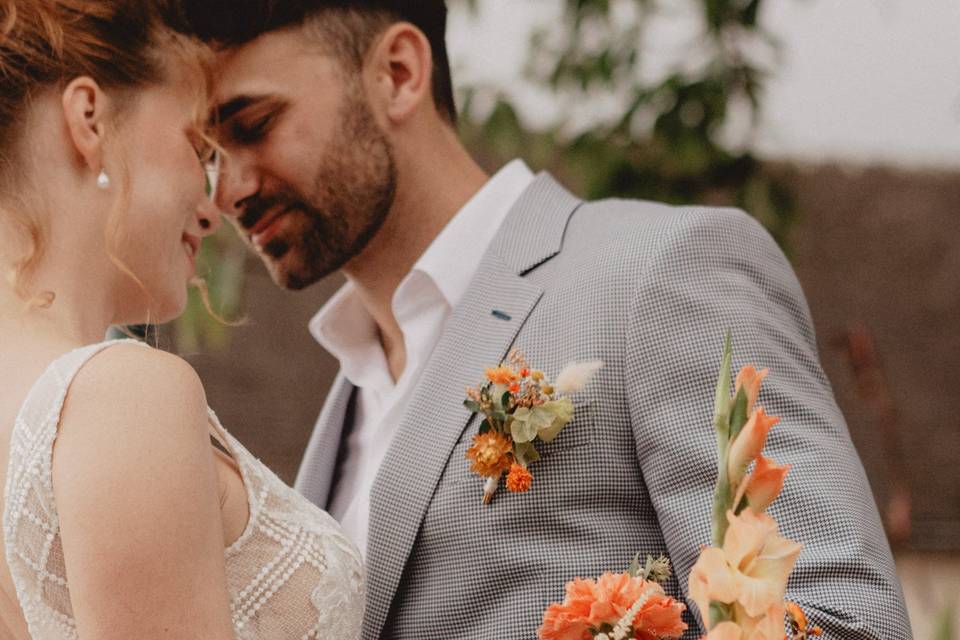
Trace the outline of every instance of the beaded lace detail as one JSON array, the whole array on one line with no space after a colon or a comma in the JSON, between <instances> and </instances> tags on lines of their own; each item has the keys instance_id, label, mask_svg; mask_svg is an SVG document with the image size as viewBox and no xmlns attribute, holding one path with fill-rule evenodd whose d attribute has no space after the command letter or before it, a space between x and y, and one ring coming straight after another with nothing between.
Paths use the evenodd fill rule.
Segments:
<instances>
[{"instance_id":1,"label":"beaded lace detail","mask_svg":"<svg viewBox=\"0 0 960 640\"><path fill-rule=\"evenodd\" d=\"M346 537L334 519L291 489L224 430L213 411L209 412L211 423L222 435L241 472L251 513L242 535L225 550L227 577L236 636L239 640L306 639L357 640L361 633L364 599L364 579L361 555ZM17 417L12 433L3 518L6 558L33 640L78 639L66 576L51 474L52 453L63 403L71 381L86 361L110 344L135 341L112 341L80 348L54 361L31 389Z\"/></svg>"}]
</instances>

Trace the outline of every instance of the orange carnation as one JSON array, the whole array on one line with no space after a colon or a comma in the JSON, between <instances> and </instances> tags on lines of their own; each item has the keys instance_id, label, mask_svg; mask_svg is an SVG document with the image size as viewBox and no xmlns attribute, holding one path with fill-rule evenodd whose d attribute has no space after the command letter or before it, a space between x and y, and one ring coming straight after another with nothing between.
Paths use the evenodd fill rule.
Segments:
<instances>
[{"instance_id":1,"label":"orange carnation","mask_svg":"<svg viewBox=\"0 0 960 640\"><path fill-rule=\"evenodd\" d=\"M489 381L495 384L507 386L519 379L517 374L511 367L505 366L499 366L495 368L488 368L486 371L486 376Z\"/></svg>"},{"instance_id":2,"label":"orange carnation","mask_svg":"<svg viewBox=\"0 0 960 640\"><path fill-rule=\"evenodd\" d=\"M472 461L471 470L485 477L498 477L509 468L512 462L512 449L513 443L511 438L493 430L473 436L473 445L466 453L466 457Z\"/></svg>"},{"instance_id":3,"label":"orange carnation","mask_svg":"<svg viewBox=\"0 0 960 640\"><path fill-rule=\"evenodd\" d=\"M531 488L533 477L527 468L517 464L513 464L506 479L506 486L511 492L520 493L528 491Z\"/></svg>"},{"instance_id":4,"label":"orange carnation","mask_svg":"<svg viewBox=\"0 0 960 640\"><path fill-rule=\"evenodd\" d=\"M686 607L665 594L659 585L625 573L619 574L606 573L596 581L576 579L567 584L565 601L561 604L551 604L544 615L543 623L538 632L539 640L591 640L593 636L592 630L603 624L616 625L645 592L650 594L633 620L633 635L639 640L657 640L661 638L679 638L688 626L680 619Z\"/></svg>"}]
</instances>

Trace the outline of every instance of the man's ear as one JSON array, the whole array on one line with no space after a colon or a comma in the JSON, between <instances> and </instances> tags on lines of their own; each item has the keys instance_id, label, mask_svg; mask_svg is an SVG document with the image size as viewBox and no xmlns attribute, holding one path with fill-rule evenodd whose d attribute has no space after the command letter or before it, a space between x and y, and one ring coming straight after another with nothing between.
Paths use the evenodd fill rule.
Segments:
<instances>
[{"instance_id":1,"label":"man's ear","mask_svg":"<svg viewBox=\"0 0 960 640\"><path fill-rule=\"evenodd\" d=\"M420 29L408 22L399 22L390 26L378 40L368 60L368 66L372 69L377 96L384 108L384 114L391 123L400 124L408 120L425 104L432 106L432 79L433 71L432 50L428 39Z\"/></svg>"},{"instance_id":2,"label":"man's ear","mask_svg":"<svg viewBox=\"0 0 960 640\"><path fill-rule=\"evenodd\" d=\"M105 123L110 112L110 100L95 80L87 76L83 76L74 79L67 85L62 94L62 105L65 122L70 139L78 155L89 169L98 174L103 168L104 141Z\"/></svg>"}]
</instances>

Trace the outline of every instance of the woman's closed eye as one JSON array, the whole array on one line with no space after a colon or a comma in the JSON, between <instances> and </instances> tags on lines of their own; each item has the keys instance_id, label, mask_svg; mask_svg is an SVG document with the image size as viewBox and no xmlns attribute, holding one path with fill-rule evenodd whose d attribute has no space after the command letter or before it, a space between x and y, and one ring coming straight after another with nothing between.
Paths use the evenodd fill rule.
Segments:
<instances>
[{"instance_id":1,"label":"woman's closed eye","mask_svg":"<svg viewBox=\"0 0 960 640\"><path fill-rule=\"evenodd\" d=\"M201 162L201 164L206 165L211 162L214 157L216 149L212 145L204 143L199 144L193 144L194 150L198 158Z\"/></svg>"}]
</instances>

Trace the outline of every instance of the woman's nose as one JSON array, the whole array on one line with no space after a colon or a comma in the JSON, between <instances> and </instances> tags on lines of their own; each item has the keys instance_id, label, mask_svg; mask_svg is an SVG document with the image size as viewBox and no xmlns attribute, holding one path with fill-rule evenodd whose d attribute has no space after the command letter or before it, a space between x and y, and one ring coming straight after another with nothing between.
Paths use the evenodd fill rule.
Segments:
<instances>
[{"instance_id":1,"label":"woman's nose","mask_svg":"<svg viewBox=\"0 0 960 640\"><path fill-rule=\"evenodd\" d=\"M202 237L206 237L215 233L220 226L221 222L221 213L215 204L211 201L205 199L199 206L197 210L197 215Z\"/></svg>"}]
</instances>

